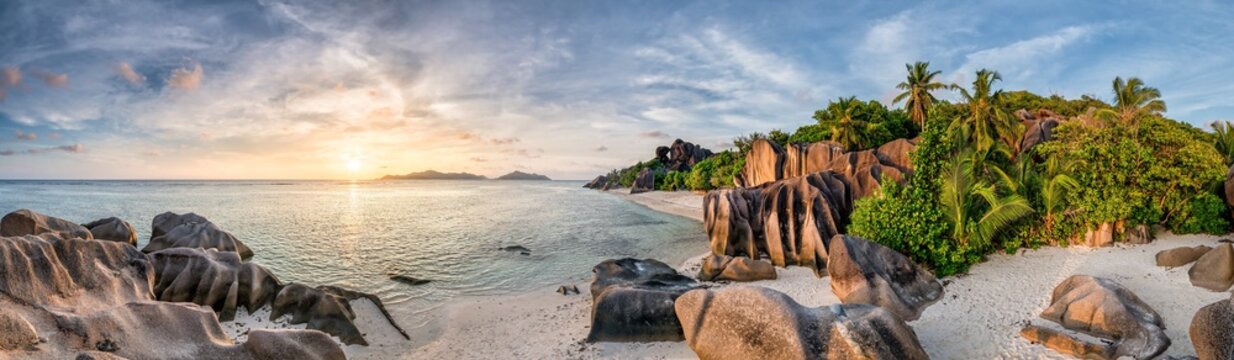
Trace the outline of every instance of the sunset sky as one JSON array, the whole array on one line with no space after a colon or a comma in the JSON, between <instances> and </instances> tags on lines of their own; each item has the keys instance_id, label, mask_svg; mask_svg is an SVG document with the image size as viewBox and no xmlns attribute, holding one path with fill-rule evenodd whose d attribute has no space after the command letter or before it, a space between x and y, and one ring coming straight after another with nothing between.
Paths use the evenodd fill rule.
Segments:
<instances>
[{"instance_id":1,"label":"sunset sky","mask_svg":"<svg viewBox=\"0 0 1234 360\"><path fill-rule=\"evenodd\" d=\"M558 179L582 179L652 157L654 147L682 138L716 150L727 148L732 137L753 131L791 130L811 122L811 112L840 95L890 100L908 62L930 60L947 81L971 81L971 72L986 66L1004 74L1003 88L1074 97L1089 93L1108 100L1114 76L1137 76L1161 90L1171 117L1205 127L1214 120L1234 118L1234 8L1219 2L971 2L786 2L582 1L441 1L230 1L209 2L12 0L0 2L0 178L170 179L307 178L368 178L431 169L497 175L513 170L542 173Z\"/></svg>"}]
</instances>

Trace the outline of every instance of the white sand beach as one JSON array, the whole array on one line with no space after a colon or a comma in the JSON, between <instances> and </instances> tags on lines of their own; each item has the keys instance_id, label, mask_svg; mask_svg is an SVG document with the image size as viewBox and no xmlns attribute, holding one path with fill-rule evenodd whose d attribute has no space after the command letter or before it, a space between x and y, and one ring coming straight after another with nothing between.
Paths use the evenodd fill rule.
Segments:
<instances>
[{"instance_id":1,"label":"white sand beach","mask_svg":"<svg viewBox=\"0 0 1234 360\"><path fill-rule=\"evenodd\" d=\"M1155 267L1155 252L1179 246L1216 245L1220 238L1213 236L1161 234L1153 243L1137 246L1118 246L1098 249L1050 247L1013 254L994 254L966 274L942 279L947 289L945 298L926 309L920 319L910 323L925 349L937 359L1068 358L1042 346L1031 344L1017 334L1025 323L1053 325L1036 317L1048 304L1052 289L1069 275L1084 274L1109 278L1123 284L1163 316L1172 345L1165 354L1171 356L1195 355L1187 333L1192 316L1201 306L1230 297L1229 292L1214 292L1190 285L1186 267L1170 269ZM644 343L584 343L589 327L591 303L585 282L576 284L583 294L562 296L549 287L515 295L460 299L447 306L447 328L440 337L419 349L406 349L396 336L379 336L371 347L346 346L349 357L362 358L607 358L672 359L696 357L684 342ZM829 278L816 278L808 268L777 268L779 279L742 284L768 287L788 294L806 306L823 306L840 302L830 289ZM653 192L635 195L618 194L624 198L663 212L701 220L701 195L685 192ZM681 264L680 270L689 275L697 273L703 254ZM366 320L365 331L384 331L379 325ZM364 317L365 310L361 305L357 311Z\"/></svg>"}]
</instances>

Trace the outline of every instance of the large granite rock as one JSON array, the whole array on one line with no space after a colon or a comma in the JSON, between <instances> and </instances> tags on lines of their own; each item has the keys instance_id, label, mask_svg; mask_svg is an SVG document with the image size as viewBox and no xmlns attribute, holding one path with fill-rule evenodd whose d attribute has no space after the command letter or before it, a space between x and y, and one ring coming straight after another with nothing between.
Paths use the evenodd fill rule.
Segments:
<instances>
[{"instance_id":1,"label":"large granite rock","mask_svg":"<svg viewBox=\"0 0 1234 360\"><path fill-rule=\"evenodd\" d=\"M1197 260L1212 249L1210 246L1200 245L1195 247L1179 247L1158 252L1155 256L1157 266L1168 267L1176 267L1185 265Z\"/></svg>"},{"instance_id":2,"label":"large granite rock","mask_svg":"<svg viewBox=\"0 0 1234 360\"><path fill-rule=\"evenodd\" d=\"M1078 357L1108 359L1127 357L1137 359L1151 359L1163 353L1172 344L1164 332L1164 324L1161 317L1133 293L1112 280L1084 275L1073 275L1061 283L1053 290L1050 306L1040 315L1044 319L1061 324L1064 328L1111 341L1109 344L1088 342L1071 335L1029 324L1021 331L1021 335L1035 343L1041 343L1057 351Z\"/></svg>"},{"instance_id":3,"label":"large granite rock","mask_svg":"<svg viewBox=\"0 0 1234 360\"><path fill-rule=\"evenodd\" d=\"M920 267L905 256L887 247L856 237L845 235L835 235L830 239L827 271L831 278L831 290L846 304L867 304L879 306L890 311L905 321L917 320L925 308L939 300L944 294L944 288L928 270Z\"/></svg>"},{"instance_id":4,"label":"large granite rock","mask_svg":"<svg viewBox=\"0 0 1234 360\"><path fill-rule=\"evenodd\" d=\"M234 252L238 254L242 260L247 260L253 256L253 252L233 235L219 228L213 223L192 213L172 218L164 217L170 213L165 213L155 218L153 227L158 234L141 251L148 253L173 248L193 248L216 249L220 251ZM176 224L168 230L167 225Z\"/></svg>"},{"instance_id":5,"label":"large granite rock","mask_svg":"<svg viewBox=\"0 0 1234 360\"><path fill-rule=\"evenodd\" d=\"M1027 152L1037 145L1052 139L1052 132L1060 123L1061 118L1052 112L1044 109L1034 113L1022 109L1015 112L1015 114L1020 120L1026 130L1022 136L1019 145L1019 151L1023 153Z\"/></svg>"},{"instance_id":6,"label":"large granite rock","mask_svg":"<svg viewBox=\"0 0 1234 360\"><path fill-rule=\"evenodd\" d=\"M283 286L275 276L262 266L252 263L243 263L238 254L231 252L221 252L215 249L187 248L172 248L151 253L157 280L154 290L157 299L162 301L179 302L191 302L212 308L218 315L221 321L233 320L237 306L243 306L251 313L270 302Z\"/></svg>"},{"instance_id":7,"label":"large granite rock","mask_svg":"<svg viewBox=\"0 0 1234 360\"><path fill-rule=\"evenodd\" d=\"M1234 164L1227 170L1226 178L1223 185L1224 188L1225 198L1227 205L1234 208Z\"/></svg>"},{"instance_id":8,"label":"large granite rock","mask_svg":"<svg viewBox=\"0 0 1234 360\"><path fill-rule=\"evenodd\" d=\"M735 179L735 184L741 187L752 187L767 183L775 182L784 178L785 151L774 143L766 140L757 140L751 145L751 149L746 155L746 161L741 172Z\"/></svg>"},{"instance_id":9,"label":"large granite rock","mask_svg":"<svg viewBox=\"0 0 1234 360\"><path fill-rule=\"evenodd\" d=\"M812 268L820 277L824 272L827 257L826 240L839 233L843 233L852 209L852 200L847 183L838 175L830 170L783 180L749 189L730 189L710 191L704 199L704 225L708 232L712 253L717 255L742 256L759 259L765 254L775 266L799 265Z\"/></svg>"},{"instance_id":10,"label":"large granite rock","mask_svg":"<svg viewBox=\"0 0 1234 360\"><path fill-rule=\"evenodd\" d=\"M93 239L91 232L85 227L70 221L46 215L27 209L19 209L4 216L0 221L0 236L8 237L51 233L63 238L72 238Z\"/></svg>"},{"instance_id":11,"label":"large granite rock","mask_svg":"<svg viewBox=\"0 0 1234 360\"><path fill-rule=\"evenodd\" d=\"M1198 358L1202 360L1217 360L1234 359L1234 299L1227 299L1210 304L1199 309L1194 315L1189 328L1189 336L1194 347Z\"/></svg>"},{"instance_id":12,"label":"large granite rock","mask_svg":"<svg viewBox=\"0 0 1234 360\"><path fill-rule=\"evenodd\" d=\"M151 239L161 236L169 232L178 226L190 223L201 223L210 222L206 218L194 213L178 214L171 212L166 212L155 216L152 222L152 228Z\"/></svg>"},{"instance_id":13,"label":"large granite rock","mask_svg":"<svg viewBox=\"0 0 1234 360\"><path fill-rule=\"evenodd\" d=\"M657 260L624 258L615 260L605 260L593 268L594 279L591 285L593 304L590 332L586 340L590 342L630 342L679 341L683 340L682 328L675 313L673 302L681 294L698 286L693 279L679 274L671 267Z\"/></svg>"},{"instance_id":14,"label":"large granite rock","mask_svg":"<svg viewBox=\"0 0 1234 360\"><path fill-rule=\"evenodd\" d=\"M814 308L802 306L785 294L761 287L735 286L716 290L692 290L678 298L675 307L689 347L702 359L928 359L913 330L900 319L884 309L870 305L848 304Z\"/></svg>"},{"instance_id":15,"label":"large granite rock","mask_svg":"<svg viewBox=\"0 0 1234 360\"><path fill-rule=\"evenodd\" d=\"M293 283L282 288L277 295L272 304L271 321L287 314L291 315L291 324L307 324L308 329L320 330L336 336L344 343L350 345L356 344L369 345L354 323L355 315L346 298L301 284Z\"/></svg>"},{"instance_id":16,"label":"large granite rock","mask_svg":"<svg viewBox=\"0 0 1234 360\"><path fill-rule=\"evenodd\" d=\"M733 257L713 254L705 259L698 275L699 280L706 281L725 281L744 282L764 280L773 280L777 278L776 270L771 263L744 257Z\"/></svg>"},{"instance_id":17,"label":"large granite rock","mask_svg":"<svg viewBox=\"0 0 1234 360\"><path fill-rule=\"evenodd\" d=\"M7 350L31 349L36 348L39 343L39 338L34 328L26 319L10 310L4 308L0 308L0 351Z\"/></svg>"},{"instance_id":18,"label":"large granite rock","mask_svg":"<svg viewBox=\"0 0 1234 360\"><path fill-rule=\"evenodd\" d=\"M645 168L640 171L630 189L630 194L636 194L655 190L655 171L650 168Z\"/></svg>"},{"instance_id":19,"label":"large granite rock","mask_svg":"<svg viewBox=\"0 0 1234 360\"><path fill-rule=\"evenodd\" d=\"M149 257L131 246L120 242L87 240L75 237L66 239L52 232L37 236L0 237L0 324L5 344L29 342L29 329L19 330L27 326L33 327L35 333L48 337L45 342L13 350L0 345L0 358L62 359L67 358L197 359L203 358L256 359L302 358L307 359L339 359L343 357L342 349L325 334L317 331L292 330L278 331L254 330L244 344L237 344L225 336L212 310L189 303L154 302L155 273Z\"/></svg>"},{"instance_id":20,"label":"large granite rock","mask_svg":"<svg viewBox=\"0 0 1234 360\"><path fill-rule=\"evenodd\" d=\"M693 165L713 155L713 152L700 146L684 141L681 139L676 139L671 145L658 147L656 150L656 157L661 163L665 165L668 171L678 171L687 172L691 170Z\"/></svg>"},{"instance_id":21,"label":"large granite rock","mask_svg":"<svg viewBox=\"0 0 1234 360\"><path fill-rule=\"evenodd\" d=\"M1234 246L1228 243L1223 243L1199 257L1188 271L1190 282L1195 286L1202 287L1214 291L1227 291L1234 283Z\"/></svg>"},{"instance_id":22,"label":"large granite rock","mask_svg":"<svg viewBox=\"0 0 1234 360\"><path fill-rule=\"evenodd\" d=\"M735 180L736 184L742 187L754 187L777 181L830 170L843 177L855 199L870 195L880 189L882 181L904 181L912 171L910 155L915 147L915 140L905 139L897 139L876 148L858 151L846 152L840 145L827 141L810 144L795 144L782 148L766 139L753 142L751 151L746 155L745 167Z\"/></svg>"},{"instance_id":23,"label":"large granite rock","mask_svg":"<svg viewBox=\"0 0 1234 360\"><path fill-rule=\"evenodd\" d=\"M123 242L135 246L137 245L137 232L132 225L116 217L110 217L108 218L100 219L83 225L92 235L94 239Z\"/></svg>"},{"instance_id":24,"label":"large granite rock","mask_svg":"<svg viewBox=\"0 0 1234 360\"><path fill-rule=\"evenodd\" d=\"M143 359L346 359L342 349L323 332L298 330L253 330L244 344L235 344L226 336L211 310L194 304L147 301L138 301L85 315L67 313L54 315L56 326L60 328L62 340L77 344L86 344L100 350L106 350L122 358Z\"/></svg>"},{"instance_id":25,"label":"large granite rock","mask_svg":"<svg viewBox=\"0 0 1234 360\"><path fill-rule=\"evenodd\" d=\"M601 189L605 187L608 183L608 178L604 175L600 175L595 178L591 181L583 185L584 188L593 189Z\"/></svg>"}]
</instances>

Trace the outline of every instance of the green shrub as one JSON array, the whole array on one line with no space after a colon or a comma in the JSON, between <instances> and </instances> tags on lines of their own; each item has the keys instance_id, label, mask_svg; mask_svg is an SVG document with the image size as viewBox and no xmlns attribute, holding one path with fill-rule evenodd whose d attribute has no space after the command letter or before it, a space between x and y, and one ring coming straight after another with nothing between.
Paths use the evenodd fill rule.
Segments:
<instances>
[{"instance_id":1,"label":"green shrub","mask_svg":"<svg viewBox=\"0 0 1234 360\"><path fill-rule=\"evenodd\" d=\"M923 134L923 138L911 155L912 161L916 168L906 185L902 186L888 180L880 193L857 201L846 232L883 245L905 254L916 261L930 266L939 277L966 271L971 264L978 262L988 249L976 247L972 244L961 244L950 237L952 230L944 214L938 197L940 185L939 179L944 166L949 163L950 147L942 126L933 126Z\"/></svg>"},{"instance_id":2,"label":"green shrub","mask_svg":"<svg viewBox=\"0 0 1234 360\"><path fill-rule=\"evenodd\" d=\"M692 169L684 179L684 188L699 191L704 191L718 188L734 186L733 181L733 175L739 173L745 162L744 156L736 152L730 151L723 151L695 164Z\"/></svg>"},{"instance_id":3,"label":"green shrub","mask_svg":"<svg viewBox=\"0 0 1234 360\"><path fill-rule=\"evenodd\" d=\"M662 174L657 172L656 189L663 191L674 191L688 188L686 184L689 173L678 171L672 171Z\"/></svg>"},{"instance_id":4,"label":"green shrub","mask_svg":"<svg viewBox=\"0 0 1234 360\"><path fill-rule=\"evenodd\" d=\"M826 127L819 124L813 124L800 127L788 138L788 142L794 144L809 143L813 143L830 139L831 137L831 132L829 127Z\"/></svg>"},{"instance_id":5,"label":"green shrub","mask_svg":"<svg viewBox=\"0 0 1234 360\"><path fill-rule=\"evenodd\" d=\"M1181 234L1188 234L1201 233L1221 235L1227 232L1229 225L1226 215L1226 205L1222 199L1211 193L1202 193L1192 199L1180 213L1174 217L1171 223L1174 233Z\"/></svg>"}]
</instances>

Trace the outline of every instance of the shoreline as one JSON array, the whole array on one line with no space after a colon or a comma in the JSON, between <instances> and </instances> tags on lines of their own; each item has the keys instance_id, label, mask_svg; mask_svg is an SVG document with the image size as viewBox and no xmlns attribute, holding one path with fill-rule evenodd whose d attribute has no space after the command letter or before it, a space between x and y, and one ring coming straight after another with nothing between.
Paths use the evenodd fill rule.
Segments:
<instances>
[{"instance_id":1,"label":"shoreline","mask_svg":"<svg viewBox=\"0 0 1234 360\"><path fill-rule=\"evenodd\" d=\"M932 358L1021 358L1066 359L1071 358L1021 338L1018 331L1027 323L1054 326L1037 315L1048 306L1053 288L1070 275L1081 274L1104 277L1121 283L1163 316L1172 344L1162 356L1193 356L1195 352L1188 335L1191 318L1200 307L1230 297L1229 292L1215 292L1190 285L1186 266L1168 269L1155 266L1156 252L1180 246L1216 245L1221 236L1201 235L1176 235L1163 232L1152 243L1141 245L1118 245L1103 248L1053 247L1020 250L1015 254L996 253L972 267L968 273L939 279L945 284L945 297L924 311L921 318L910 323L922 345ZM519 294L463 299L448 306L448 327L440 337L404 356L417 358L435 356L496 358L505 357L536 358L696 358L685 342L629 343L584 343L590 324L591 305L584 281L579 284L582 295L561 296L548 287ZM786 293L803 305L815 307L841 303L830 289L830 277L816 278L811 270L800 267L776 268L778 279L739 284L765 287ZM688 192L652 192L634 195L611 190L614 195L663 213L702 221L702 195ZM685 275L694 276L707 252L689 258L677 267ZM706 283L713 286L730 286L738 284ZM698 204L697 210L690 209L691 204Z\"/></svg>"}]
</instances>

